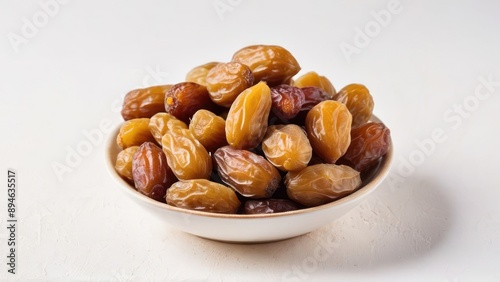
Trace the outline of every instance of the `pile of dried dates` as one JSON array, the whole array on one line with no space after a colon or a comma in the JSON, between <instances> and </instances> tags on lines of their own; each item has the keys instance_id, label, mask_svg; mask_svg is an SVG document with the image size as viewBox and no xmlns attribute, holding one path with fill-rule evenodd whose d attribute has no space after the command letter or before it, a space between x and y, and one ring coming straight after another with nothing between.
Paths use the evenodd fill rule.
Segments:
<instances>
[{"instance_id":1,"label":"pile of dried dates","mask_svg":"<svg viewBox=\"0 0 500 282\"><path fill-rule=\"evenodd\" d=\"M349 84L337 92L329 79L314 72L309 72L297 78L293 77L302 69L291 53L282 47L269 45L253 45L235 52L230 62L211 62L194 68L186 76L186 81L172 85L161 85L130 91L125 97L121 114L125 121L118 132L117 143L122 150L117 156L115 168L118 173L141 193L155 200L186 209L217 213L231 213L250 214L283 212L326 204L350 194L360 187L362 182L360 174L376 164L390 147L390 130L382 124L370 121L374 105L372 96L363 84Z\"/></svg>"}]
</instances>

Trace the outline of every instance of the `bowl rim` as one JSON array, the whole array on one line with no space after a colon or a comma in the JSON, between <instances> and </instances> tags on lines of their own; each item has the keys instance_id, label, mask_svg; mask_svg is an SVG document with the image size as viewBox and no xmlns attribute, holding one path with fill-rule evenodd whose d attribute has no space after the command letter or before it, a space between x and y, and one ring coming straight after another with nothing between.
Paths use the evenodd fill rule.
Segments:
<instances>
[{"instance_id":1,"label":"bowl rim","mask_svg":"<svg viewBox=\"0 0 500 282\"><path fill-rule=\"evenodd\" d=\"M246 219L269 218L291 216L320 211L349 204L353 200L364 196L374 191L376 187L380 185L389 173L393 160L393 147L392 136L389 137L390 145L387 153L383 156L379 166L378 173L366 184L352 193L346 196L332 202L318 206L305 208L286 212L266 214L232 214L214 213L202 211L185 209L169 205L152 199L142 194L136 190L116 172L114 165L113 147L117 149L116 138L122 123L120 123L108 135L105 148L106 152L105 157L106 166L109 174L119 184L121 190L138 199L147 204L152 205L158 208L189 215L193 215L207 217L233 219ZM384 124L381 120L372 114L371 122L378 122Z\"/></svg>"}]
</instances>

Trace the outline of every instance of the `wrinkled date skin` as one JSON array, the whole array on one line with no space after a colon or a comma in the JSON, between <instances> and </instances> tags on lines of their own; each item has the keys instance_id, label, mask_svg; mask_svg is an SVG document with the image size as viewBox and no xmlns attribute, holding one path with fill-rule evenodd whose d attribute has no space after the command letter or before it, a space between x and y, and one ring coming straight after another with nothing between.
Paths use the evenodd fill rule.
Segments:
<instances>
[{"instance_id":1,"label":"wrinkled date skin","mask_svg":"<svg viewBox=\"0 0 500 282\"><path fill-rule=\"evenodd\" d=\"M166 200L167 204L181 208L206 212L232 214L236 213L241 204L235 192L230 188L218 183L203 179L194 179L192 180L181 180L173 184L167 191Z\"/></svg>"},{"instance_id":2,"label":"wrinkled date skin","mask_svg":"<svg viewBox=\"0 0 500 282\"><path fill-rule=\"evenodd\" d=\"M115 169L122 178L128 182L132 184L133 184L132 165L132 161L134 153L139 149L139 146L132 146L120 151L117 157L115 164Z\"/></svg>"},{"instance_id":3,"label":"wrinkled date skin","mask_svg":"<svg viewBox=\"0 0 500 282\"><path fill-rule=\"evenodd\" d=\"M331 164L318 164L307 167L301 171L289 172L285 177L285 184L287 188L287 194L292 200L309 207L317 206L328 203L350 194L356 190L361 184L360 173L348 166Z\"/></svg>"},{"instance_id":4,"label":"wrinkled date skin","mask_svg":"<svg viewBox=\"0 0 500 282\"><path fill-rule=\"evenodd\" d=\"M246 150L235 149L230 146L225 146L217 150L214 154L214 159L216 163L218 173L222 181L234 189L243 196L257 199L260 198L267 198L271 197L278 187L281 179L281 177L277 169L263 157Z\"/></svg>"},{"instance_id":5,"label":"wrinkled date skin","mask_svg":"<svg viewBox=\"0 0 500 282\"><path fill-rule=\"evenodd\" d=\"M230 62L228 63L221 63L210 70L206 77L206 83L207 89L213 102L224 107L230 107L231 105L239 94L249 87L253 86L254 78L251 71L248 66L237 62Z\"/></svg>"},{"instance_id":6,"label":"wrinkled date skin","mask_svg":"<svg viewBox=\"0 0 500 282\"><path fill-rule=\"evenodd\" d=\"M234 54L232 58L232 62L238 62L248 66L252 72L256 82L258 82L262 80L267 82L268 85L272 86L282 84L286 82L299 72L301 68L296 60L289 51L280 46L266 45L253 45L241 49Z\"/></svg>"},{"instance_id":7,"label":"wrinkled date skin","mask_svg":"<svg viewBox=\"0 0 500 282\"><path fill-rule=\"evenodd\" d=\"M173 128L164 135L162 139L162 147L167 159L168 164L172 171L178 179L186 180L191 179L209 179L212 169L212 161L210 155L200 142L198 141L188 129L177 128Z\"/></svg>"},{"instance_id":8,"label":"wrinkled date skin","mask_svg":"<svg viewBox=\"0 0 500 282\"><path fill-rule=\"evenodd\" d=\"M133 146L139 146L145 142L154 142L155 140L149 129L149 118L139 118L135 119L132 119L124 122L120 128L116 141L118 146L123 149Z\"/></svg>"},{"instance_id":9,"label":"wrinkled date skin","mask_svg":"<svg viewBox=\"0 0 500 282\"><path fill-rule=\"evenodd\" d=\"M133 155L132 164L132 171L135 188L141 193L155 200L163 202L167 189L177 180L171 171L168 165L163 150L153 143L149 142L144 142Z\"/></svg>"},{"instance_id":10,"label":"wrinkled date skin","mask_svg":"<svg viewBox=\"0 0 500 282\"><path fill-rule=\"evenodd\" d=\"M295 86L300 88L309 87L317 87L321 89L327 93L329 98L331 99L337 93L334 87L328 78L319 75L315 72L309 72L305 74L296 79L294 83Z\"/></svg>"},{"instance_id":11,"label":"wrinkled date skin","mask_svg":"<svg viewBox=\"0 0 500 282\"><path fill-rule=\"evenodd\" d=\"M286 212L329 203L352 193L362 185L361 177L368 184L375 175L384 156L391 150L390 130L381 123L370 122L375 104L369 91L363 84L350 84L338 91L327 77L312 71L297 75L302 70L295 57L284 47L273 45L251 45L236 51L229 62L209 62L192 68L185 76L185 82L169 85L159 85L130 91L124 98L121 114L125 121L120 128L116 141L121 150L114 163L115 169L122 179L148 197L182 208L216 213L267 214Z\"/></svg>"},{"instance_id":12,"label":"wrinkled date skin","mask_svg":"<svg viewBox=\"0 0 500 282\"><path fill-rule=\"evenodd\" d=\"M228 144L227 143L225 132L225 121L222 117L218 116L211 112L206 110L198 110L193 116L191 121L189 125L189 130L194 136L209 152L213 152L219 148Z\"/></svg>"},{"instance_id":13,"label":"wrinkled date skin","mask_svg":"<svg viewBox=\"0 0 500 282\"><path fill-rule=\"evenodd\" d=\"M283 120L289 120L295 117L300 111L305 100L305 95L301 89L293 86L283 84L271 88L272 110L274 114L278 117Z\"/></svg>"},{"instance_id":14,"label":"wrinkled date skin","mask_svg":"<svg viewBox=\"0 0 500 282\"><path fill-rule=\"evenodd\" d=\"M272 101L269 87L263 81L247 89L238 96L231 106L227 115L225 131L227 140L230 145L239 149L253 149L261 142L267 130L269 114L271 110Z\"/></svg>"},{"instance_id":15,"label":"wrinkled date skin","mask_svg":"<svg viewBox=\"0 0 500 282\"><path fill-rule=\"evenodd\" d=\"M311 87L307 87L301 88L301 89L304 94L305 99L303 105L302 103L301 111L307 111L309 110L319 103L326 100L330 100L333 99L329 96L330 95L320 88L312 86Z\"/></svg>"},{"instance_id":16,"label":"wrinkled date skin","mask_svg":"<svg viewBox=\"0 0 500 282\"><path fill-rule=\"evenodd\" d=\"M206 87L207 86L206 82L206 78L209 71L220 63L221 62L210 62L196 67L187 73L186 78L185 77L186 82L193 82Z\"/></svg>"},{"instance_id":17,"label":"wrinkled date skin","mask_svg":"<svg viewBox=\"0 0 500 282\"><path fill-rule=\"evenodd\" d=\"M124 120L128 120L138 118L149 118L155 114L159 112L164 112L165 110L164 101L166 92L173 86L171 85L160 85L146 88L133 90L126 94L124 100L121 112L122 116Z\"/></svg>"},{"instance_id":18,"label":"wrinkled date skin","mask_svg":"<svg viewBox=\"0 0 500 282\"><path fill-rule=\"evenodd\" d=\"M304 94L304 101L301 108L299 112L293 119L289 120L290 123L292 123L303 126L305 124L305 120L309 110L319 103L326 100L331 100L330 95L323 90L317 87L312 86L310 87L306 87L300 88Z\"/></svg>"},{"instance_id":19,"label":"wrinkled date skin","mask_svg":"<svg viewBox=\"0 0 500 282\"><path fill-rule=\"evenodd\" d=\"M364 124L369 121L372 115L373 110L374 106L374 102L372 97L368 89L364 85L358 84L350 84L340 90L338 94L334 96L334 100L341 102L346 105L352 115L353 120L352 123L352 128L358 127Z\"/></svg>"},{"instance_id":20,"label":"wrinkled date skin","mask_svg":"<svg viewBox=\"0 0 500 282\"><path fill-rule=\"evenodd\" d=\"M361 172L366 170L376 163L378 159L386 154L390 146L390 130L381 123L367 123L357 128L351 130L351 143L347 151L338 162L339 163L348 165Z\"/></svg>"},{"instance_id":21,"label":"wrinkled date skin","mask_svg":"<svg viewBox=\"0 0 500 282\"><path fill-rule=\"evenodd\" d=\"M151 117L148 126L151 133L157 142L161 145L161 140L164 134L169 130L176 127L186 129L189 127L185 123L179 120L172 115L168 113L158 113Z\"/></svg>"},{"instance_id":22,"label":"wrinkled date skin","mask_svg":"<svg viewBox=\"0 0 500 282\"><path fill-rule=\"evenodd\" d=\"M265 137L262 143L262 149L266 157L274 166L283 171L299 170L305 168L311 159L312 155L312 148L308 139L304 131L298 125L292 124L282 125L269 126Z\"/></svg>"},{"instance_id":23,"label":"wrinkled date skin","mask_svg":"<svg viewBox=\"0 0 500 282\"><path fill-rule=\"evenodd\" d=\"M292 201L285 199L268 199L264 200L249 200L245 202L244 209L245 214L265 214L278 213L296 210L300 209L300 205Z\"/></svg>"},{"instance_id":24,"label":"wrinkled date skin","mask_svg":"<svg viewBox=\"0 0 500 282\"><path fill-rule=\"evenodd\" d=\"M183 82L174 85L165 95L165 108L166 112L171 114L188 125L190 119L194 113L200 109L206 109L212 111L216 111L217 107L212 101L206 88L206 87L193 82Z\"/></svg>"},{"instance_id":25,"label":"wrinkled date skin","mask_svg":"<svg viewBox=\"0 0 500 282\"><path fill-rule=\"evenodd\" d=\"M352 117L346 106L338 101L328 100L319 103L310 110L307 115L305 124L308 137L314 151L324 162L333 164L345 153L350 143L350 136Z\"/></svg>"}]
</instances>

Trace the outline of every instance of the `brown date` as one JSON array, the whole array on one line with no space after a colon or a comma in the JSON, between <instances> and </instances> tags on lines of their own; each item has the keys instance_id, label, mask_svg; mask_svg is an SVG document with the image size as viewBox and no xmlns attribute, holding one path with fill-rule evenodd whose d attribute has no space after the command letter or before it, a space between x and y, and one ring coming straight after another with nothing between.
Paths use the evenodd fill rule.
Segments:
<instances>
[{"instance_id":1,"label":"brown date","mask_svg":"<svg viewBox=\"0 0 500 282\"><path fill-rule=\"evenodd\" d=\"M217 65L220 63L218 62L210 62L196 67L192 69L192 70L188 72L185 78L186 82L193 82L206 87L206 78L209 71Z\"/></svg>"},{"instance_id":2,"label":"brown date","mask_svg":"<svg viewBox=\"0 0 500 282\"><path fill-rule=\"evenodd\" d=\"M236 149L230 146L226 146L218 149L214 154L214 158L217 168L218 173L222 181L234 189L243 196L253 198L267 198L271 197L278 187L281 179L281 176L276 168L264 158L249 151Z\"/></svg>"},{"instance_id":3,"label":"brown date","mask_svg":"<svg viewBox=\"0 0 500 282\"><path fill-rule=\"evenodd\" d=\"M164 201L166 190L177 180L171 171L168 165L163 150L153 143L149 142L144 142L133 155L132 164L132 171L135 188L143 194L157 201Z\"/></svg>"},{"instance_id":4,"label":"brown date","mask_svg":"<svg viewBox=\"0 0 500 282\"><path fill-rule=\"evenodd\" d=\"M245 214L265 214L278 213L296 210L300 209L300 205L292 201L285 199L267 199L263 200L249 200L245 202L244 208Z\"/></svg>"},{"instance_id":5,"label":"brown date","mask_svg":"<svg viewBox=\"0 0 500 282\"><path fill-rule=\"evenodd\" d=\"M346 151L350 143L350 136L352 117L346 106L339 102L331 100L326 100L313 107L307 114L305 124L308 137L315 153L326 163L335 163Z\"/></svg>"},{"instance_id":6,"label":"brown date","mask_svg":"<svg viewBox=\"0 0 500 282\"><path fill-rule=\"evenodd\" d=\"M317 87L313 86L309 87L300 88L304 94L304 101L300 110L298 114L292 119L288 122L303 126L305 125L305 121L308 111L316 105L321 102L327 100L331 100L328 93L321 89Z\"/></svg>"},{"instance_id":7,"label":"brown date","mask_svg":"<svg viewBox=\"0 0 500 282\"><path fill-rule=\"evenodd\" d=\"M248 66L237 62L231 62L227 63L220 63L209 71L206 77L206 83L207 89L213 102L221 106L230 107L233 102L239 94L249 87L253 86L254 78L251 71Z\"/></svg>"},{"instance_id":8,"label":"brown date","mask_svg":"<svg viewBox=\"0 0 500 282\"><path fill-rule=\"evenodd\" d=\"M283 171L299 170L305 168L308 164L312 156L312 148L308 139L304 131L298 125L292 124L284 125L269 126L262 144L262 149L266 157L274 166Z\"/></svg>"},{"instance_id":9,"label":"brown date","mask_svg":"<svg viewBox=\"0 0 500 282\"><path fill-rule=\"evenodd\" d=\"M213 152L220 147L227 145L227 142L225 132L225 121L222 117L218 116L211 112L206 110L198 110L193 116L191 121L189 125L189 130L194 136L209 152Z\"/></svg>"},{"instance_id":10,"label":"brown date","mask_svg":"<svg viewBox=\"0 0 500 282\"><path fill-rule=\"evenodd\" d=\"M128 120L138 118L149 118L155 114L159 112L164 112L165 110L164 101L166 92L173 86L171 85L161 85L157 86L154 86L141 89L132 90L125 95L124 102L122 107L121 114L124 120Z\"/></svg>"},{"instance_id":11,"label":"brown date","mask_svg":"<svg viewBox=\"0 0 500 282\"><path fill-rule=\"evenodd\" d=\"M331 164L319 164L310 166L302 170L298 171L288 172L285 178L285 184L287 188L287 194L292 200L309 207L317 206L328 203L350 194L356 190L361 184L360 173L348 166Z\"/></svg>"},{"instance_id":12,"label":"brown date","mask_svg":"<svg viewBox=\"0 0 500 282\"><path fill-rule=\"evenodd\" d=\"M205 109L213 111L218 107L212 102L206 87L193 82L183 82L173 85L172 88L165 94L165 107L166 111L187 124L194 113L200 109Z\"/></svg>"},{"instance_id":13,"label":"brown date","mask_svg":"<svg viewBox=\"0 0 500 282\"><path fill-rule=\"evenodd\" d=\"M252 72L256 82L265 81L271 86L278 85L286 82L301 70L301 68L296 60L288 50L280 46L266 45L253 45L241 49L234 54L232 58L232 62L238 62L248 66Z\"/></svg>"},{"instance_id":14,"label":"brown date","mask_svg":"<svg viewBox=\"0 0 500 282\"><path fill-rule=\"evenodd\" d=\"M372 115L373 110L374 106L374 102L372 97L368 89L364 85L358 84L350 84L341 89L334 97L334 100L344 103L347 107L352 115L352 128L355 128L364 124L369 121Z\"/></svg>"},{"instance_id":15,"label":"brown date","mask_svg":"<svg viewBox=\"0 0 500 282\"><path fill-rule=\"evenodd\" d=\"M210 155L200 142L198 141L188 129L178 128L174 128L167 131L162 138L162 147L167 159L168 164L172 171L178 179L184 180L191 179L208 179L212 171L212 161Z\"/></svg>"},{"instance_id":16,"label":"brown date","mask_svg":"<svg viewBox=\"0 0 500 282\"><path fill-rule=\"evenodd\" d=\"M128 182L133 184L132 165L132 161L134 153L139 149L139 146L131 146L119 152L116 159L115 165L115 169L122 178Z\"/></svg>"},{"instance_id":17,"label":"brown date","mask_svg":"<svg viewBox=\"0 0 500 282\"><path fill-rule=\"evenodd\" d=\"M158 113L151 117L148 126L151 133L157 142L161 145L161 140L164 134L169 130L176 127L187 129L187 125L183 122L179 120L172 115L168 113Z\"/></svg>"},{"instance_id":18,"label":"brown date","mask_svg":"<svg viewBox=\"0 0 500 282\"><path fill-rule=\"evenodd\" d=\"M239 149L253 149L261 142L267 129L269 115L272 103L270 89L263 81L247 89L240 94L233 103L230 108L227 116L225 129L227 142L232 146Z\"/></svg>"},{"instance_id":19,"label":"brown date","mask_svg":"<svg viewBox=\"0 0 500 282\"><path fill-rule=\"evenodd\" d=\"M309 110L313 107L319 103L323 101L333 99L329 96L330 95L320 88L312 86L311 87L307 87L301 88L304 94L304 102L302 106L301 111L304 111Z\"/></svg>"},{"instance_id":20,"label":"brown date","mask_svg":"<svg viewBox=\"0 0 500 282\"><path fill-rule=\"evenodd\" d=\"M294 83L294 86L301 88L308 87L317 87L325 91L328 95L330 99L336 94L336 91L329 79L324 76L320 76L315 72L309 72L305 74L296 79Z\"/></svg>"},{"instance_id":21,"label":"brown date","mask_svg":"<svg viewBox=\"0 0 500 282\"><path fill-rule=\"evenodd\" d=\"M339 159L338 163L344 164L348 165L361 172L366 170L376 163L379 158L386 154L390 146L390 130L381 123L370 122L351 130L351 142L349 147L343 157Z\"/></svg>"},{"instance_id":22,"label":"brown date","mask_svg":"<svg viewBox=\"0 0 500 282\"><path fill-rule=\"evenodd\" d=\"M303 91L299 88L292 86L282 84L271 88L272 110L275 115L281 119L285 120L289 120L296 116L299 112L301 110L302 106L305 101L305 97Z\"/></svg>"},{"instance_id":23,"label":"brown date","mask_svg":"<svg viewBox=\"0 0 500 282\"><path fill-rule=\"evenodd\" d=\"M234 190L221 184L204 179L195 179L191 180L181 180L175 183L167 190L166 199L167 204L181 208L207 212L232 214L236 213L241 204Z\"/></svg>"},{"instance_id":24,"label":"brown date","mask_svg":"<svg viewBox=\"0 0 500 282\"><path fill-rule=\"evenodd\" d=\"M133 146L139 146L145 142L154 142L155 140L148 127L150 119L148 118L138 118L136 119L132 119L124 122L120 128L119 132L117 136L117 144L120 148L124 149Z\"/></svg>"}]
</instances>

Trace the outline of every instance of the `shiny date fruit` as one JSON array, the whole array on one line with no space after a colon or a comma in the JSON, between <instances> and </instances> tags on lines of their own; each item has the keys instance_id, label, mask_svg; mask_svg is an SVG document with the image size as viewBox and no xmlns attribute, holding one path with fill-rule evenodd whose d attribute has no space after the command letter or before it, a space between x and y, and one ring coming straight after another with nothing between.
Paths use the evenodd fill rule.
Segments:
<instances>
[{"instance_id":1,"label":"shiny date fruit","mask_svg":"<svg viewBox=\"0 0 500 282\"><path fill-rule=\"evenodd\" d=\"M148 126L151 133L157 142L161 145L161 140L164 134L169 130L176 127L181 128L187 129L189 127L185 123L179 120L172 115L168 113L158 113L151 117Z\"/></svg>"},{"instance_id":2,"label":"shiny date fruit","mask_svg":"<svg viewBox=\"0 0 500 282\"><path fill-rule=\"evenodd\" d=\"M239 149L253 149L261 142L267 129L269 115L272 103L270 89L263 81L247 89L240 94L233 103L230 108L227 116L225 129L227 142L232 146Z\"/></svg>"},{"instance_id":3,"label":"shiny date fruit","mask_svg":"<svg viewBox=\"0 0 500 282\"><path fill-rule=\"evenodd\" d=\"M338 163L348 165L358 171L362 172L366 170L376 163L380 157L386 154L390 146L390 130L381 123L371 122L351 130L351 142L349 147L345 154L339 159Z\"/></svg>"},{"instance_id":4,"label":"shiny date fruit","mask_svg":"<svg viewBox=\"0 0 500 282\"><path fill-rule=\"evenodd\" d=\"M232 58L232 62L238 62L248 66L252 72L256 82L263 80L272 86L281 84L286 82L301 70L301 68L296 60L288 50L280 46L266 45L253 45L241 49L234 54Z\"/></svg>"},{"instance_id":5,"label":"shiny date fruit","mask_svg":"<svg viewBox=\"0 0 500 282\"><path fill-rule=\"evenodd\" d=\"M166 132L162 139L162 147L167 159L168 164L172 171L178 179L186 180L189 179L209 179L212 169L212 161L209 154L205 148L193 135L188 129L174 128Z\"/></svg>"},{"instance_id":6,"label":"shiny date fruit","mask_svg":"<svg viewBox=\"0 0 500 282\"><path fill-rule=\"evenodd\" d=\"M283 84L271 88L272 110L274 114L278 117L283 120L289 120L295 117L300 111L305 100L305 95L301 89L293 86Z\"/></svg>"},{"instance_id":7,"label":"shiny date fruit","mask_svg":"<svg viewBox=\"0 0 500 282\"><path fill-rule=\"evenodd\" d=\"M160 85L139 89L133 90L125 95L124 102L122 107L121 114L124 120L128 120L138 118L149 118L155 114L159 112L165 112L164 101L166 92L173 86L171 85Z\"/></svg>"},{"instance_id":8,"label":"shiny date fruit","mask_svg":"<svg viewBox=\"0 0 500 282\"><path fill-rule=\"evenodd\" d=\"M132 171L135 188L141 193L157 201L163 201L167 190L177 179L175 177L172 173L168 165L163 150L153 143L149 142L144 142L133 155L132 164Z\"/></svg>"},{"instance_id":9,"label":"shiny date fruit","mask_svg":"<svg viewBox=\"0 0 500 282\"><path fill-rule=\"evenodd\" d=\"M262 144L262 149L266 157L274 166L283 171L299 170L305 168L308 164L312 156L312 148L308 139L304 131L298 125L292 124L284 125L269 126Z\"/></svg>"},{"instance_id":10,"label":"shiny date fruit","mask_svg":"<svg viewBox=\"0 0 500 282\"><path fill-rule=\"evenodd\" d=\"M194 179L192 180L181 180L175 183L167 190L166 199L166 203L173 206L186 209L193 210L216 213L235 214L241 204L234 190L221 184L204 179Z\"/></svg>"},{"instance_id":11,"label":"shiny date fruit","mask_svg":"<svg viewBox=\"0 0 500 282\"><path fill-rule=\"evenodd\" d=\"M115 165L115 169L120 176L125 180L128 182L133 184L132 165L132 161L134 153L139 149L139 146L133 146L125 149L119 152L116 159Z\"/></svg>"},{"instance_id":12,"label":"shiny date fruit","mask_svg":"<svg viewBox=\"0 0 500 282\"><path fill-rule=\"evenodd\" d=\"M145 142L154 142L155 140L148 127L150 119L148 118L138 118L136 119L132 119L124 122L120 128L116 141L118 146L123 149L133 146L139 146Z\"/></svg>"},{"instance_id":13,"label":"shiny date fruit","mask_svg":"<svg viewBox=\"0 0 500 282\"><path fill-rule=\"evenodd\" d=\"M326 100L330 100L332 99L327 92L326 92L320 88L312 86L310 87L305 87L301 88L301 89L304 94L304 101L301 108L301 111L305 111L309 110L316 105L321 102Z\"/></svg>"},{"instance_id":14,"label":"shiny date fruit","mask_svg":"<svg viewBox=\"0 0 500 282\"><path fill-rule=\"evenodd\" d=\"M350 143L350 136L352 117L346 106L338 101L328 100L319 103L308 112L305 123L306 131L314 152L326 163L335 163L346 151Z\"/></svg>"},{"instance_id":15,"label":"shiny date fruit","mask_svg":"<svg viewBox=\"0 0 500 282\"><path fill-rule=\"evenodd\" d=\"M206 83L207 89L213 102L221 106L230 107L231 105L239 94L249 87L253 86L254 78L251 71L248 66L237 62L231 62L227 63L220 63L209 71L206 77Z\"/></svg>"},{"instance_id":16,"label":"shiny date fruit","mask_svg":"<svg viewBox=\"0 0 500 282\"><path fill-rule=\"evenodd\" d=\"M253 198L267 198L271 197L278 187L280 183L281 177L277 169L263 157L246 150L235 149L230 146L225 146L217 150L214 154L214 158L217 168L218 173L222 181L234 189L243 196Z\"/></svg>"},{"instance_id":17,"label":"shiny date fruit","mask_svg":"<svg viewBox=\"0 0 500 282\"><path fill-rule=\"evenodd\" d=\"M309 87L300 88L304 94L304 101L300 110L298 114L292 119L288 122L302 126L305 125L305 121L308 111L316 105L323 101L333 99L325 91L317 87L313 86Z\"/></svg>"},{"instance_id":18,"label":"shiny date fruit","mask_svg":"<svg viewBox=\"0 0 500 282\"><path fill-rule=\"evenodd\" d=\"M198 110L193 116L191 121L189 125L189 130L193 135L209 152L213 152L219 148L228 144L227 143L225 132L225 121L222 117L218 116L211 112L206 110Z\"/></svg>"},{"instance_id":19,"label":"shiny date fruit","mask_svg":"<svg viewBox=\"0 0 500 282\"><path fill-rule=\"evenodd\" d=\"M328 203L350 194L360 187L361 183L360 173L348 166L331 164L318 164L304 168L303 170L290 172L285 176L285 184L287 188L287 194L292 200L309 207L317 206Z\"/></svg>"},{"instance_id":20,"label":"shiny date fruit","mask_svg":"<svg viewBox=\"0 0 500 282\"><path fill-rule=\"evenodd\" d=\"M372 115L373 110L374 106L374 102L372 97L368 89L364 85L358 84L350 84L341 89L334 97L334 100L344 103L347 107L352 115L352 128L355 128L364 124L369 121Z\"/></svg>"},{"instance_id":21,"label":"shiny date fruit","mask_svg":"<svg viewBox=\"0 0 500 282\"><path fill-rule=\"evenodd\" d=\"M206 78L209 71L217 65L220 63L218 62L210 62L196 67L189 71L186 76L185 79L186 82L193 82L206 87Z\"/></svg>"},{"instance_id":22,"label":"shiny date fruit","mask_svg":"<svg viewBox=\"0 0 500 282\"><path fill-rule=\"evenodd\" d=\"M296 79L294 83L294 86L301 88L308 87L317 87L321 89L327 93L329 97L330 98L331 98L337 93L334 87L328 78L319 75L315 72L308 72Z\"/></svg>"},{"instance_id":23,"label":"shiny date fruit","mask_svg":"<svg viewBox=\"0 0 500 282\"><path fill-rule=\"evenodd\" d=\"M205 86L192 82L183 82L174 85L165 95L165 108L166 112L171 114L183 122L188 123L193 114L200 109L206 109L212 111L214 111L217 107L212 101Z\"/></svg>"},{"instance_id":24,"label":"shiny date fruit","mask_svg":"<svg viewBox=\"0 0 500 282\"><path fill-rule=\"evenodd\" d=\"M249 200L245 202L244 209L245 214L268 214L285 212L300 209L300 205L292 201L284 199L266 199L264 200Z\"/></svg>"}]
</instances>

